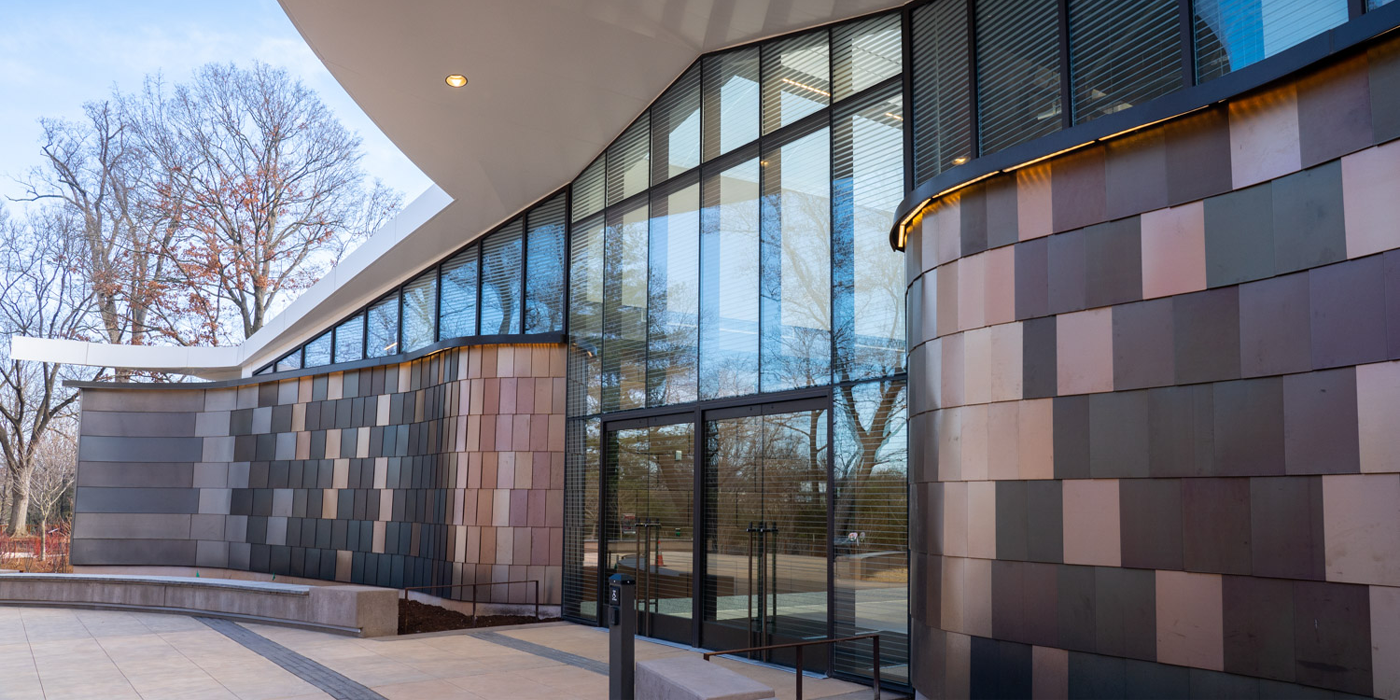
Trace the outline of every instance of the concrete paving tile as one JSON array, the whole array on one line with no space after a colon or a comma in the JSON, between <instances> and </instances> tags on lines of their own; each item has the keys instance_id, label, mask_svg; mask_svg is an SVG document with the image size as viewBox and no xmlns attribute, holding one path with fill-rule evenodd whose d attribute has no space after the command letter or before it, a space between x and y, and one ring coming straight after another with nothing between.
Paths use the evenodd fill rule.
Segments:
<instances>
[{"instance_id":1,"label":"concrete paving tile","mask_svg":"<svg viewBox=\"0 0 1400 700\"><path fill-rule=\"evenodd\" d=\"M479 700L483 697L453 684L439 680L408 683L376 686L371 688L389 700Z\"/></svg>"}]
</instances>

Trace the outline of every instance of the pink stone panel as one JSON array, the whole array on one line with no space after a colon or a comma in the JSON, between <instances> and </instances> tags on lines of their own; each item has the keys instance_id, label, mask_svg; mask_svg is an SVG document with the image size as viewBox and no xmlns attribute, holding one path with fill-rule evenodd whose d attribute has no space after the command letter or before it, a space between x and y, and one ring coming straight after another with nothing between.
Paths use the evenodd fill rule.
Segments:
<instances>
[{"instance_id":1,"label":"pink stone panel","mask_svg":"<svg viewBox=\"0 0 1400 700\"><path fill-rule=\"evenodd\" d=\"M992 403L988 408L988 468L989 478L996 480L1014 480L1020 478L1019 459L1018 452L1020 444L1019 435L1019 420L1020 406L1019 402Z\"/></svg>"},{"instance_id":2,"label":"pink stone panel","mask_svg":"<svg viewBox=\"0 0 1400 700\"><path fill-rule=\"evenodd\" d=\"M996 555L996 483L989 481L968 482L968 556L984 559L994 559Z\"/></svg>"},{"instance_id":3,"label":"pink stone panel","mask_svg":"<svg viewBox=\"0 0 1400 700\"><path fill-rule=\"evenodd\" d=\"M944 482L959 481L963 478L961 463L962 410L958 408L941 409L935 413L938 456L938 480Z\"/></svg>"},{"instance_id":4,"label":"pink stone panel","mask_svg":"<svg viewBox=\"0 0 1400 700\"><path fill-rule=\"evenodd\" d=\"M1400 181L1400 140L1342 157L1343 200L1347 257L1356 258L1400 247L1400 198L1396 191L1396 183Z\"/></svg>"},{"instance_id":5,"label":"pink stone panel","mask_svg":"<svg viewBox=\"0 0 1400 700\"><path fill-rule=\"evenodd\" d=\"M1121 566L1119 492L1117 480L1064 480L1062 490L1064 526L1063 531L1064 563L1116 567Z\"/></svg>"},{"instance_id":6,"label":"pink stone panel","mask_svg":"<svg viewBox=\"0 0 1400 700\"><path fill-rule=\"evenodd\" d=\"M943 560L940 600L942 628L950 632L965 632L964 617L965 603L964 599L966 559L955 556L947 556Z\"/></svg>"},{"instance_id":7,"label":"pink stone panel","mask_svg":"<svg viewBox=\"0 0 1400 700\"><path fill-rule=\"evenodd\" d=\"M1059 394L1066 395L1113 391L1112 312L1111 307L1057 316L1057 369Z\"/></svg>"},{"instance_id":8,"label":"pink stone panel","mask_svg":"<svg viewBox=\"0 0 1400 700\"><path fill-rule=\"evenodd\" d=\"M1229 109L1232 177L1233 188L1239 189L1283 176L1301 169L1298 111L1296 86L1289 85L1251 97L1230 102Z\"/></svg>"},{"instance_id":9,"label":"pink stone panel","mask_svg":"<svg viewBox=\"0 0 1400 700\"><path fill-rule=\"evenodd\" d=\"M961 411L962 417L961 456L962 460L961 471L962 479L968 481L981 481L989 478L988 466L988 413L986 404L963 407Z\"/></svg>"},{"instance_id":10,"label":"pink stone panel","mask_svg":"<svg viewBox=\"0 0 1400 700\"><path fill-rule=\"evenodd\" d=\"M1145 213L1141 217L1141 245L1143 297L1148 299L1204 290L1206 286L1204 219L1204 207L1200 201Z\"/></svg>"},{"instance_id":11,"label":"pink stone panel","mask_svg":"<svg viewBox=\"0 0 1400 700\"><path fill-rule=\"evenodd\" d=\"M1400 421L1400 381L1400 361L1356 366L1360 468L1362 472L1400 472Z\"/></svg>"},{"instance_id":12,"label":"pink stone panel","mask_svg":"<svg viewBox=\"0 0 1400 700\"><path fill-rule=\"evenodd\" d=\"M1323 475L1324 538L1327 580L1363 584L1400 586L1400 475L1391 474Z\"/></svg>"},{"instance_id":13,"label":"pink stone panel","mask_svg":"<svg viewBox=\"0 0 1400 700\"><path fill-rule=\"evenodd\" d=\"M987 251L984 275L985 286L984 297L984 307L985 321L986 325L1006 324L1015 320L1015 247L1010 245Z\"/></svg>"},{"instance_id":14,"label":"pink stone panel","mask_svg":"<svg viewBox=\"0 0 1400 700\"><path fill-rule=\"evenodd\" d=\"M1035 646L1032 650L1032 697L1038 700L1068 700L1068 651L1063 649Z\"/></svg>"},{"instance_id":15,"label":"pink stone panel","mask_svg":"<svg viewBox=\"0 0 1400 700\"><path fill-rule=\"evenodd\" d=\"M958 288L957 295L958 313L957 326L960 331L980 328L986 325L985 310L986 276L986 267L987 253L982 253L961 259L958 263Z\"/></svg>"},{"instance_id":16,"label":"pink stone panel","mask_svg":"<svg viewBox=\"0 0 1400 700\"><path fill-rule=\"evenodd\" d=\"M946 408L960 406L966 403L964 351L966 334L957 334L941 338L941 378L942 390L939 405Z\"/></svg>"},{"instance_id":17,"label":"pink stone panel","mask_svg":"<svg viewBox=\"0 0 1400 700\"><path fill-rule=\"evenodd\" d=\"M1023 357L1023 331L1021 322L1014 322L991 327L990 352L990 388L992 401L1015 401L1022 397Z\"/></svg>"},{"instance_id":18,"label":"pink stone panel","mask_svg":"<svg viewBox=\"0 0 1400 700\"><path fill-rule=\"evenodd\" d=\"M1400 589L1387 587L1371 586L1370 590L1370 610L1373 678L1374 684L1373 693L1376 697L1391 700L1400 700Z\"/></svg>"},{"instance_id":19,"label":"pink stone panel","mask_svg":"<svg viewBox=\"0 0 1400 700\"><path fill-rule=\"evenodd\" d=\"M965 602L963 625L968 634L984 637L992 637L991 597L992 593L991 571L992 563L989 559L970 559L966 560L963 597Z\"/></svg>"},{"instance_id":20,"label":"pink stone panel","mask_svg":"<svg viewBox=\"0 0 1400 700\"><path fill-rule=\"evenodd\" d=\"M1158 570L1156 574L1156 608L1157 662L1221 671L1224 667L1222 599L1222 578L1218 575Z\"/></svg>"},{"instance_id":21,"label":"pink stone panel","mask_svg":"<svg viewBox=\"0 0 1400 700\"><path fill-rule=\"evenodd\" d=\"M943 486L943 535L942 552L949 557L966 557L968 550L968 484L964 482L945 482ZM945 559L945 575L947 571L947 563Z\"/></svg>"},{"instance_id":22,"label":"pink stone panel","mask_svg":"<svg viewBox=\"0 0 1400 700\"><path fill-rule=\"evenodd\" d=\"M1037 399L1020 402L1018 429L1019 444L1017 452L1021 480L1053 479L1053 399Z\"/></svg>"},{"instance_id":23,"label":"pink stone panel","mask_svg":"<svg viewBox=\"0 0 1400 700\"><path fill-rule=\"evenodd\" d=\"M946 639L946 659L945 667L944 698L970 698L971 637L960 634L947 634Z\"/></svg>"},{"instance_id":24,"label":"pink stone panel","mask_svg":"<svg viewBox=\"0 0 1400 700\"><path fill-rule=\"evenodd\" d=\"M991 400L991 386L992 368L991 345L992 334L990 328L979 328L962 334L963 341L964 391L964 402L968 404L985 404Z\"/></svg>"},{"instance_id":25,"label":"pink stone panel","mask_svg":"<svg viewBox=\"0 0 1400 700\"><path fill-rule=\"evenodd\" d=\"M935 331L937 336L944 337L957 332L959 328L959 262L954 262L938 268L936 278L937 322Z\"/></svg>"},{"instance_id":26,"label":"pink stone panel","mask_svg":"<svg viewBox=\"0 0 1400 700\"><path fill-rule=\"evenodd\" d=\"M936 222L936 252L938 264L943 264L953 261L961 255L961 222L960 199L957 195L952 195L938 203L934 218Z\"/></svg>"},{"instance_id":27,"label":"pink stone panel","mask_svg":"<svg viewBox=\"0 0 1400 700\"><path fill-rule=\"evenodd\" d=\"M1016 170L1017 190L1018 239L1022 241L1049 235L1052 231L1052 202L1050 178L1050 167L1048 162Z\"/></svg>"}]
</instances>

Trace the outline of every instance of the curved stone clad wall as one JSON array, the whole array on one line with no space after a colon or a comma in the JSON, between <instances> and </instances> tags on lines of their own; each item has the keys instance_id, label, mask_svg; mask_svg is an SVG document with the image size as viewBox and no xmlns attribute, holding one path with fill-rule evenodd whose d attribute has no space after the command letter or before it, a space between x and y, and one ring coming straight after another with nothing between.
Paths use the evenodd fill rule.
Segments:
<instances>
[{"instance_id":1,"label":"curved stone clad wall","mask_svg":"<svg viewBox=\"0 0 1400 700\"><path fill-rule=\"evenodd\" d=\"M1400 117L1400 42L1393 40L1282 85L975 184L928 205L910 231L907 254L911 337L914 582L911 589L916 687L926 697L1128 697L1148 689L1165 697L1283 697L1317 690L1400 698L1400 362L1400 230Z\"/></svg>"},{"instance_id":2,"label":"curved stone clad wall","mask_svg":"<svg viewBox=\"0 0 1400 700\"><path fill-rule=\"evenodd\" d=\"M136 386L84 387L72 559L76 567L204 567L396 587L492 581L540 580L543 603L558 604L563 537L564 348L556 345L498 345L453 349L411 362L228 387ZM479 601L533 603L533 589L520 585L480 589ZM449 597L471 600L471 592L460 588Z\"/></svg>"}]
</instances>

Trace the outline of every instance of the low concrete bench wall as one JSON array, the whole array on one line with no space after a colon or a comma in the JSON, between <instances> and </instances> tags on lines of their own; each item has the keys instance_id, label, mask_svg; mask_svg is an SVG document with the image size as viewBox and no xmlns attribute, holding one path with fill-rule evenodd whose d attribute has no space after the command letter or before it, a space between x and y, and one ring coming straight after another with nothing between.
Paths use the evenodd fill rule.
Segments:
<instances>
[{"instance_id":1,"label":"low concrete bench wall","mask_svg":"<svg viewBox=\"0 0 1400 700\"><path fill-rule=\"evenodd\" d=\"M759 700L775 697L775 691L771 688L728 669L694 656L679 656L636 663L635 696L649 700Z\"/></svg>"},{"instance_id":2,"label":"low concrete bench wall","mask_svg":"<svg viewBox=\"0 0 1400 700\"><path fill-rule=\"evenodd\" d=\"M10 573L0 575L0 604L100 608L175 613L299 627L369 637L397 634L397 592L391 589L351 585L318 586L205 578L76 574L32 574Z\"/></svg>"}]
</instances>

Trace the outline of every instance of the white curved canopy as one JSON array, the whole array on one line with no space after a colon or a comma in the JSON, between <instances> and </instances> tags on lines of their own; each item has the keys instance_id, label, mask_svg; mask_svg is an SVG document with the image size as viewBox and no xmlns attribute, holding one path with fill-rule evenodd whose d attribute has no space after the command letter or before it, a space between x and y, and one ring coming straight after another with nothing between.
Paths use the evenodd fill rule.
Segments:
<instances>
[{"instance_id":1,"label":"white curved canopy","mask_svg":"<svg viewBox=\"0 0 1400 700\"><path fill-rule=\"evenodd\" d=\"M11 345L17 359L72 361L79 364L174 370L211 378L245 375L400 282L427 263L468 242L570 181L702 53L897 6L889 0L410 0L278 0L296 27L327 68L376 124L436 185L238 349L179 348L182 361L166 347L112 348L93 344L25 339ZM470 82L462 89L447 87L445 76L461 72Z\"/></svg>"}]
</instances>

